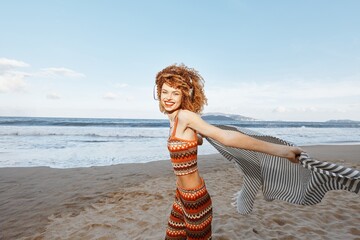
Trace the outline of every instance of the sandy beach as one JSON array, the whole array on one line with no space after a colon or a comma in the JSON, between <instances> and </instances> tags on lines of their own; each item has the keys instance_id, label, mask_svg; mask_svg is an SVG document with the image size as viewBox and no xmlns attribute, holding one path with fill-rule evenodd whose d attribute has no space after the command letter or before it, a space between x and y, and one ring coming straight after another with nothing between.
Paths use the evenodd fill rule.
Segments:
<instances>
[{"instance_id":1,"label":"sandy beach","mask_svg":"<svg viewBox=\"0 0 360 240\"><path fill-rule=\"evenodd\" d=\"M154 239L163 239L167 221L174 195L175 180L169 160L138 164L128 164L100 167L64 169L54 169L46 167L18 168L0 168L0 239ZM328 193L320 204L312 206L299 206L280 201L266 202L259 192L251 215L239 215L231 204L233 195L239 190L242 184L242 174L229 162L219 154L199 156L199 168L212 198L214 210L213 231L213 239L360 239L360 196L346 191L333 191ZM320 160L329 161L350 167L360 169L360 145L329 145L319 146L303 147L311 156Z\"/></svg>"}]
</instances>

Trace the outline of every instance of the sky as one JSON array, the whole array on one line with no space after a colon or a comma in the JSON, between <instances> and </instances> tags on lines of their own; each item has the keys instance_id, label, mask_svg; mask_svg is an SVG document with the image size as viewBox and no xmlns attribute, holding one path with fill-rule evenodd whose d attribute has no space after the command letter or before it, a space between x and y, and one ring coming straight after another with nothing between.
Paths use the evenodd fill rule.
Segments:
<instances>
[{"instance_id":1,"label":"sky","mask_svg":"<svg viewBox=\"0 0 360 240\"><path fill-rule=\"evenodd\" d=\"M158 102L153 99L154 80L158 71L173 63L182 63L198 70L205 80L205 92L209 102L203 113L217 112L242 115L262 120L307 121L324 121L332 119L348 119L360 121L360 10L360 1L318 0L314 1L260 0L256 1L228 0L216 1L192 0L140 0L126 1L106 0L100 1L90 0L37 0L27 1L0 1L0 116L79 117L167 119L158 109Z\"/></svg>"}]
</instances>

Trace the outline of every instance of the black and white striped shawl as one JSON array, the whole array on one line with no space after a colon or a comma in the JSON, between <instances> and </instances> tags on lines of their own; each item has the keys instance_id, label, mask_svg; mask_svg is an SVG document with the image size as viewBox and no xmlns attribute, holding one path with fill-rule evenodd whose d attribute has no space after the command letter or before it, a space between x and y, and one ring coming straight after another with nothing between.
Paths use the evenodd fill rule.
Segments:
<instances>
[{"instance_id":1,"label":"black and white striped shawl","mask_svg":"<svg viewBox=\"0 0 360 240\"><path fill-rule=\"evenodd\" d=\"M286 159L258 152L235 148L225 146L211 138L206 138L225 158L236 163L244 174L244 183L242 188L237 194L237 199L235 204L239 213L244 214L249 214L252 210L256 195L261 185L264 198L269 201L276 199L283 200L291 203L303 205L311 205L320 203L326 192L333 190L345 190L359 194L360 188L360 173L358 170L341 166L336 164L319 161L311 158L305 153L301 153L299 165L292 163ZM278 138L261 134L247 129L232 126L216 125L218 127L230 131L237 131L255 138L272 143L295 146L293 144Z\"/></svg>"}]
</instances>

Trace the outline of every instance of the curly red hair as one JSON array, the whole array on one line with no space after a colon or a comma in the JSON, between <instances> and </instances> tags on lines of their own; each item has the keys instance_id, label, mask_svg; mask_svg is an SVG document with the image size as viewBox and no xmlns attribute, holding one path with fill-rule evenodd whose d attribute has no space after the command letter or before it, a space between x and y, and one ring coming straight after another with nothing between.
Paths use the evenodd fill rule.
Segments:
<instances>
[{"instance_id":1,"label":"curly red hair","mask_svg":"<svg viewBox=\"0 0 360 240\"><path fill-rule=\"evenodd\" d=\"M165 83L172 87L172 88L181 89L183 98L182 99L181 109L185 109L197 113L201 113L204 107L207 103L207 99L204 92L204 80L200 74L194 69L188 67L183 64L178 65L174 64L165 68L156 74L156 90L157 98L160 99L161 93L161 89L164 83ZM166 111L159 100L159 107L161 112L166 113Z\"/></svg>"}]
</instances>

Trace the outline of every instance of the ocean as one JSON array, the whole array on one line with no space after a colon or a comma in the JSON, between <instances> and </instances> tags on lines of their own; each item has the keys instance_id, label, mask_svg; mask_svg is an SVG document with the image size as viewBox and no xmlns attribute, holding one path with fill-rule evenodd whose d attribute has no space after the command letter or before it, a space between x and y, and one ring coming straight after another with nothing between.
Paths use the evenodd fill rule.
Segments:
<instances>
[{"instance_id":1,"label":"ocean","mask_svg":"<svg viewBox=\"0 0 360 240\"><path fill-rule=\"evenodd\" d=\"M136 119L111 119L89 118L61 118L19 117L0 117L0 167L22 167L45 166L56 168L67 168L101 166L126 163L141 163L169 159L166 143L169 132L169 124L167 119L162 120ZM300 146L326 144L360 144L360 122L294 122L272 121L214 121L207 121L212 124L223 124L244 127L252 130L284 139ZM199 155L218 153L210 144L205 141L199 149Z\"/></svg>"}]
</instances>

